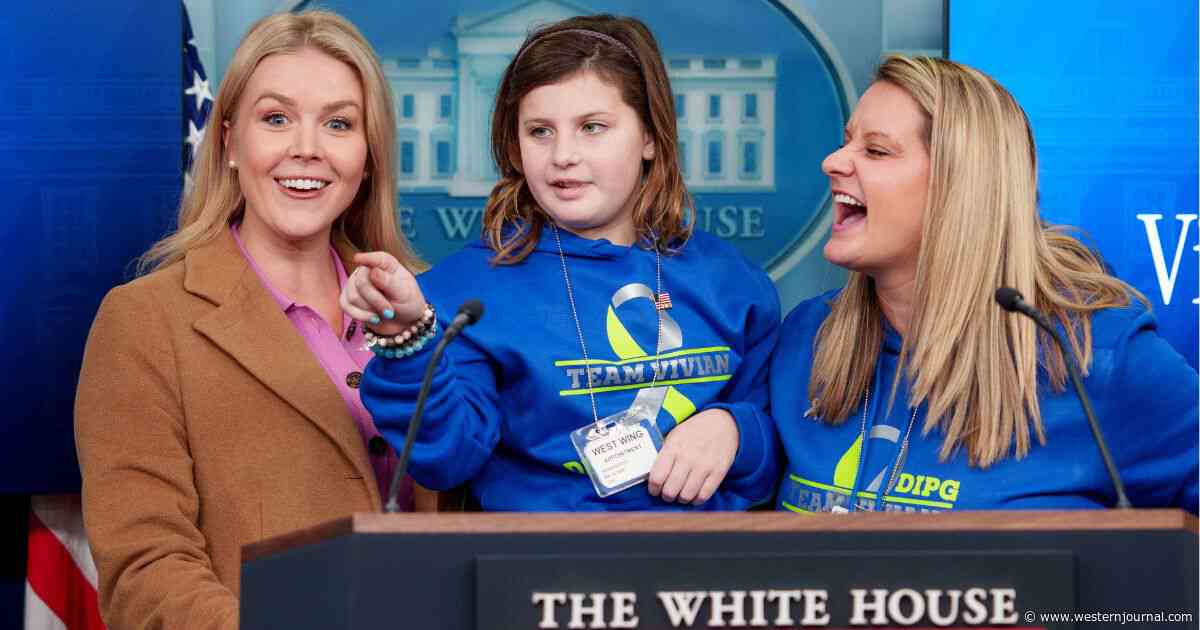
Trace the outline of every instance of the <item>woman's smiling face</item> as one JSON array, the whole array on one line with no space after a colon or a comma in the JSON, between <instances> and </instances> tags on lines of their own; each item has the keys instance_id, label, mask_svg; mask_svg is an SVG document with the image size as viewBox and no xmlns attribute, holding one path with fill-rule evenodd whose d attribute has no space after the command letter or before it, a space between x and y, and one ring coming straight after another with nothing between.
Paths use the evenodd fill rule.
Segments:
<instances>
[{"instance_id":1,"label":"woman's smiling face","mask_svg":"<svg viewBox=\"0 0 1200 630\"><path fill-rule=\"evenodd\" d=\"M276 54L264 58L251 76L238 105L232 124L227 124L224 136L228 158L236 162L239 183L247 204L242 226L248 237L265 237L295 245L315 240L328 243L330 227L354 200L364 179L368 150L365 128L364 96L361 83L354 68L314 48L305 48L294 53Z\"/></svg>"},{"instance_id":2,"label":"woman's smiling face","mask_svg":"<svg viewBox=\"0 0 1200 630\"><path fill-rule=\"evenodd\" d=\"M834 264L873 276L897 272L915 277L928 191L930 160L926 141L928 121L919 104L905 91L891 83L878 81L864 93L846 127L843 146L828 156L822 163L822 169L830 178L835 214L832 234L824 249L824 256Z\"/></svg>"}]
</instances>

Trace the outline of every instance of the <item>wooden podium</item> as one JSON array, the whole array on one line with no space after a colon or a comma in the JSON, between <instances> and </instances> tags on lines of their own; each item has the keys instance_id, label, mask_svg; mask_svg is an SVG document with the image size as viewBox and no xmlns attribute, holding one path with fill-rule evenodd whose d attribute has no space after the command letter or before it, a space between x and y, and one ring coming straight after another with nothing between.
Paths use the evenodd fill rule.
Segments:
<instances>
[{"instance_id":1,"label":"wooden podium","mask_svg":"<svg viewBox=\"0 0 1200 630\"><path fill-rule=\"evenodd\" d=\"M490 628L879 627L1196 628L1200 564L1196 517L1178 510L1057 512L867 513L848 515L799 515L780 513L663 514L657 513L557 514L360 514L243 548L241 630L276 629L400 628L461 630Z\"/></svg>"}]
</instances>

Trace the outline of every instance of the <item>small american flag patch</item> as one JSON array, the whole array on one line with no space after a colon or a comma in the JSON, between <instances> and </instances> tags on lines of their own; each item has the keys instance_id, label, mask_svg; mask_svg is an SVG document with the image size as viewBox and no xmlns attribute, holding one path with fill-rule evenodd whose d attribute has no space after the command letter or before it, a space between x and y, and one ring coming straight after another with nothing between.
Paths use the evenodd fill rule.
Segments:
<instances>
[{"instance_id":1,"label":"small american flag patch","mask_svg":"<svg viewBox=\"0 0 1200 630\"><path fill-rule=\"evenodd\" d=\"M664 292L658 295L655 304L657 310L666 310L672 308L671 299L668 292Z\"/></svg>"}]
</instances>

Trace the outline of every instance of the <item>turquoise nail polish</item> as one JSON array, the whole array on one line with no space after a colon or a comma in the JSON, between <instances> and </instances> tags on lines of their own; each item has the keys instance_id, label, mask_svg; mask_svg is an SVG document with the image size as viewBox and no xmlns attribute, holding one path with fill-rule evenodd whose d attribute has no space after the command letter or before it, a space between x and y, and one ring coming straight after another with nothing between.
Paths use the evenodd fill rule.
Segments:
<instances>
[{"instance_id":1,"label":"turquoise nail polish","mask_svg":"<svg viewBox=\"0 0 1200 630\"><path fill-rule=\"evenodd\" d=\"M390 320L395 317L395 312L390 308L384 310L383 315L384 318Z\"/></svg>"},{"instance_id":2,"label":"turquoise nail polish","mask_svg":"<svg viewBox=\"0 0 1200 630\"><path fill-rule=\"evenodd\" d=\"M370 322L374 325L378 325L382 322L378 315L373 314L370 319Z\"/></svg>"}]
</instances>

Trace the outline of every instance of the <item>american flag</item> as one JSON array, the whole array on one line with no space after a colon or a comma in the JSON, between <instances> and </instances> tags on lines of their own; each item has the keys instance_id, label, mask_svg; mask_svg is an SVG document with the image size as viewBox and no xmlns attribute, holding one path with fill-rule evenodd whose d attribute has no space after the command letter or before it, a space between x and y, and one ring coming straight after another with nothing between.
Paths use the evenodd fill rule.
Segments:
<instances>
[{"instance_id":1,"label":"american flag","mask_svg":"<svg viewBox=\"0 0 1200 630\"><path fill-rule=\"evenodd\" d=\"M31 497L30 504L24 621L24 630L105 630L99 612L97 593L97 571L86 539L79 495L39 495Z\"/></svg>"},{"instance_id":2,"label":"american flag","mask_svg":"<svg viewBox=\"0 0 1200 630\"><path fill-rule=\"evenodd\" d=\"M182 12L182 40L183 122L184 143L182 147L182 171L185 177L185 191L191 187L190 169L203 139L203 133L213 105L213 96L194 41L194 37L185 5Z\"/></svg>"},{"instance_id":3,"label":"american flag","mask_svg":"<svg viewBox=\"0 0 1200 630\"><path fill-rule=\"evenodd\" d=\"M668 292L663 292L658 294L655 301L656 310L667 310L672 308L672 303Z\"/></svg>"},{"instance_id":4,"label":"american flag","mask_svg":"<svg viewBox=\"0 0 1200 630\"><path fill-rule=\"evenodd\" d=\"M85 534L80 496L76 495L40 495L31 497L28 536L24 625L25 630L104 630L98 607L97 572ZM202 141L204 129L213 106L213 96L195 45L187 9L182 7L182 122L183 134L181 167L185 178L185 189L191 187L189 171Z\"/></svg>"}]
</instances>

